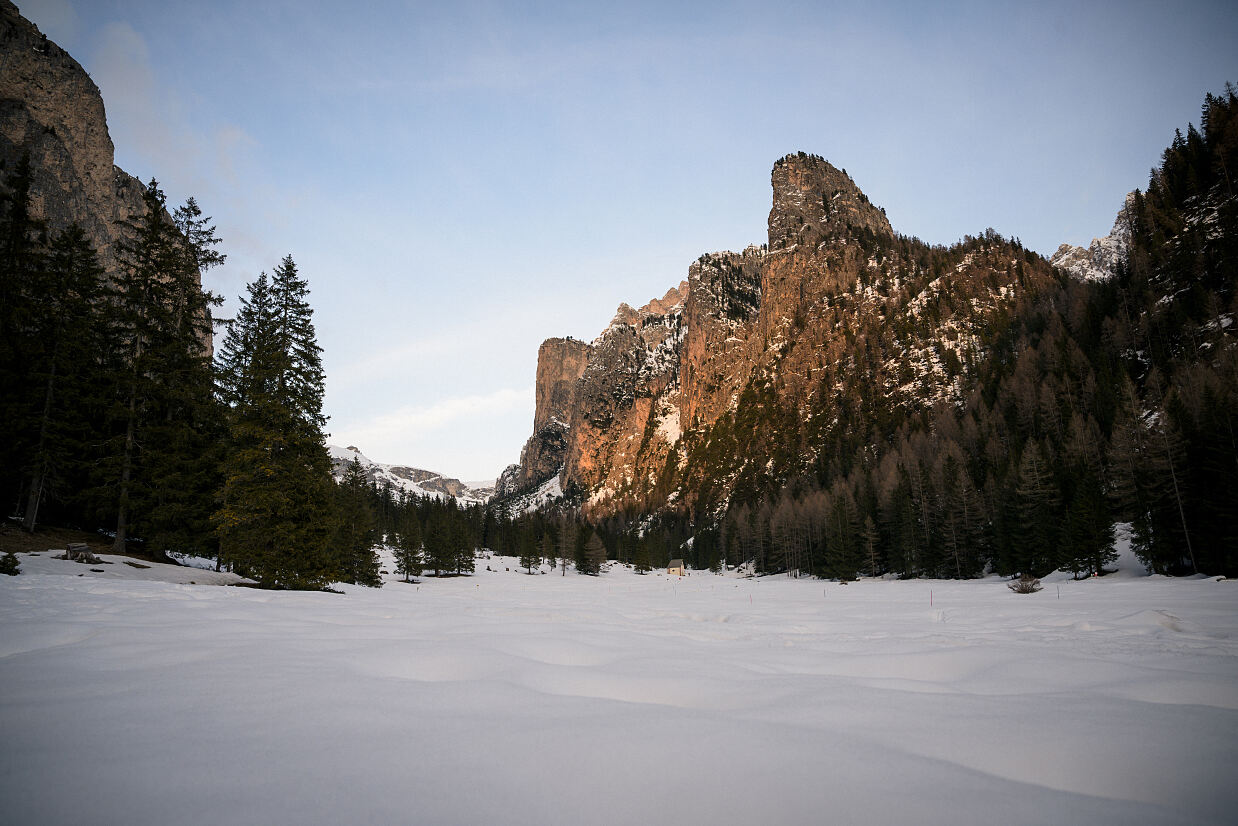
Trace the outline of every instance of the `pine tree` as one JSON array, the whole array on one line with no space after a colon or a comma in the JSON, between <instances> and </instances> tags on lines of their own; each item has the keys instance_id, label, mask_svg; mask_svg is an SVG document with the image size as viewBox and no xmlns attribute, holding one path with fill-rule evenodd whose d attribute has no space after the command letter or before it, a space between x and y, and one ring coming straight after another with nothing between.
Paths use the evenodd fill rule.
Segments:
<instances>
[{"instance_id":1,"label":"pine tree","mask_svg":"<svg viewBox=\"0 0 1238 826\"><path fill-rule=\"evenodd\" d=\"M448 571L455 567L455 554L451 546L451 538L445 524L445 515L441 513L438 508L434 508L430 513L424 528L424 564L427 569L432 568L436 577L441 576L444 571Z\"/></svg>"},{"instance_id":2,"label":"pine tree","mask_svg":"<svg viewBox=\"0 0 1238 826\"><path fill-rule=\"evenodd\" d=\"M210 447L217 415L208 345L211 331L210 307L219 300L200 286L203 271L224 261L211 247L219 241L192 199L173 216L167 214L165 196L153 179L143 192L144 212L128 225L129 238L118 247L121 266L116 281L115 313L124 353L116 428L104 464L103 487L115 489L116 533L113 549L122 553L132 527L140 530L156 553L167 546L201 550L215 463Z\"/></svg>"},{"instance_id":3,"label":"pine tree","mask_svg":"<svg viewBox=\"0 0 1238 826\"><path fill-rule=\"evenodd\" d=\"M406 496L399 511L398 528L398 537L396 545L395 560L396 572L404 575L406 582L422 573L422 558L421 554L422 540L420 526L416 511L410 497Z\"/></svg>"},{"instance_id":4,"label":"pine tree","mask_svg":"<svg viewBox=\"0 0 1238 826\"><path fill-rule=\"evenodd\" d=\"M636 549L633 556L633 564L635 572L639 574L645 574L651 570L650 557L648 546L644 541L638 541L636 545Z\"/></svg>"},{"instance_id":5,"label":"pine tree","mask_svg":"<svg viewBox=\"0 0 1238 826\"><path fill-rule=\"evenodd\" d=\"M533 534L531 525L526 525L521 530L519 543L519 565L526 568L527 573L531 574L533 566L539 564L540 559L538 543Z\"/></svg>"},{"instance_id":6,"label":"pine tree","mask_svg":"<svg viewBox=\"0 0 1238 826\"><path fill-rule=\"evenodd\" d=\"M269 282L264 273L250 285L237 317L229 326L220 357L220 395L228 406L228 439L219 509L215 516L222 560L269 587L320 588L341 574L338 558L329 553L334 486L322 431L326 419L322 414L323 375L306 282L300 278L290 256L284 259Z\"/></svg>"},{"instance_id":7,"label":"pine tree","mask_svg":"<svg viewBox=\"0 0 1238 826\"><path fill-rule=\"evenodd\" d=\"M29 378L31 356L38 342L33 318L37 291L30 289L39 281L45 265L46 247L45 225L29 213L29 198L32 174L28 155L23 155L0 189L0 471L3 475L6 503L10 493L17 498L29 460L26 451L29 441L29 414L37 389Z\"/></svg>"},{"instance_id":8,"label":"pine tree","mask_svg":"<svg viewBox=\"0 0 1238 826\"><path fill-rule=\"evenodd\" d=\"M552 572L556 564L556 545L553 534L549 525L545 525L543 531L541 545L541 558L550 568Z\"/></svg>"},{"instance_id":9,"label":"pine tree","mask_svg":"<svg viewBox=\"0 0 1238 826\"><path fill-rule=\"evenodd\" d=\"M1052 570L1060 537L1060 523L1061 503L1059 491L1049 472L1049 468L1039 442L1033 440L1026 445L1020 463L1016 490L1020 540L1023 544L1021 572L1043 574Z\"/></svg>"},{"instance_id":10,"label":"pine tree","mask_svg":"<svg viewBox=\"0 0 1238 826\"><path fill-rule=\"evenodd\" d=\"M89 417L100 405L97 367L108 349L102 271L94 251L80 227L73 225L54 240L39 275L31 284L34 308L31 330L39 346L31 350L27 363L33 396L23 424L18 424L27 434L29 449L26 453L27 493L23 524L26 530L33 532L44 495L56 495L59 484L72 474L86 453L93 424Z\"/></svg>"},{"instance_id":11,"label":"pine tree","mask_svg":"<svg viewBox=\"0 0 1238 826\"><path fill-rule=\"evenodd\" d=\"M354 456L337 487L336 527L332 548L341 581L373 587L381 587L378 557L375 548L375 517L368 501L369 485L359 460Z\"/></svg>"},{"instance_id":12,"label":"pine tree","mask_svg":"<svg viewBox=\"0 0 1238 826\"><path fill-rule=\"evenodd\" d=\"M600 572L602 563L606 561L606 553L605 546L595 530L590 530L578 560L578 573L597 576Z\"/></svg>"}]
</instances>

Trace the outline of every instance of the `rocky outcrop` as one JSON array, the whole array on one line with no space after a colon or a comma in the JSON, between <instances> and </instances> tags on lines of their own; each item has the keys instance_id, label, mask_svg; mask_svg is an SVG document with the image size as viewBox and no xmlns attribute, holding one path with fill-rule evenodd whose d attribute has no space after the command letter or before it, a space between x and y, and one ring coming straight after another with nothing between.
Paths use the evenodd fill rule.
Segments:
<instances>
[{"instance_id":1,"label":"rocky outcrop","mask_svg":"<svg viewBox=\"0 0 1238 826\"><path fill-rule=\"evenodd\" d=\"M590 348L587 343L569 337L546 339L539 349L535 389L535 412L533 433L522 449L519 464L507 467L496 483L496 495L503 496L524 492L541 484L562 470L568 449L568 436L577 383L587 366Z\"/></svg>"},{"instance_id":2,"label":"rocky outcrop","mask_svg":"<svg viewBox=\"0 0 1238 826\"><path fill-rule=\"evenodd\" d=\"M75 221L85 229L108 273L116 271L115 247L122 231L120 223L143 211L142 183L114 165L114 148L108 133L104 105L98 88L78 62L44 35L7 0L0 0L0 165L6 176L25 153L29 155L32 169L31 214L46 221L51 232L60 231Z\"/></svg>"},{"instance_id":3,"label":"rocky outcrop","mask_svg":"<svg viewBox=\"0 0 1238 826\"><path fill-rule=\"evenodd\" d=\"M566 423L570 415L575 385L586 367L589 350L587 343L569 337L546 339L539 349L535 391L535 409L534 428L535 432L555 422Z\"/></svg>"},{"instance_id":4,"label":"rocky outcrop","mask_svg":"<svg viewBox=\"0 0 1238 826\"><path fill-rule=\"evenodd\" d=\"M817 156L798 153L777 160L771 173L772 195L767 245L704 255L690 265L686 282L638 310L622 303L611 323L582 353L586 364L570 389L565 384L572 371L542 368L544 359L562 340L550 339L539 354L537 431L507 476L528 486L554 472L561 455L560 486L568 493L579 492L586 510L593 514L695 507L704 489L715 506L747 466L768 473L802 472L811 460L804 435L812 417L823 414L828 427L834 377L854 367L861 336L884 318L905 319L886 340L881 358L869 350L864 361L881 363L879 373L867 379L888 404L928 405L963 401L960 364L982 356L980 332L990 315L1010 305L1018 282L1049 277L1047 266L1028 274L1000 238L970 239L974 251L953 258L940 253L933 271L925 271L926 246L895 235L883 211L871 203L846 173ZM749 444L761 443L761 455L737 455L727 446L711 453L710 439L732 440L735 427Z\"/></svg>"},{"instance_id":5,"label":"rocky outcrop","mask_svg":"<svg viewBox=\"0 0 1238 826\"><path fill-rule=\"evenodd\" d=\"M732 402L749 378L750 366L744 351L760 312L762 297L762 272L768 253L762 248L751 246L742 253L725 252L703 255L689 267L688 294L684 312L684 324L690 334L686 336L681 356L681 412L683 425L692 427L715 420Z\"/></svg>"},{"instance_id":6,"label":"rocky outcrop","mask_svg":"<svg viewBox=\"0 0 1238 826\"><path fill-rule=\"evenodd\" d=\"M1062 243L1050 259L1051 264L1064 270L1080 280L1089 281L1102 281L1110 279L1118 266L1126 260L1130 237L1130 210L1135 193L1130 193L1118 214L1111 232L1105 237L1093 239L1088 248Z\"/></svg>"},{"instance_id":7,"label":"rocky outcrop","mask_svg":"<svg viewBox=\"0 0 1238 826\"><path fill-rule=\"evenodd\" d=\"M570 421L569 442L563 477L565 489L576 487L592 492L595 500L611 497L639 482L647 483L645 469L665 462L668 447L678 438L677 425L671 440L664 422L671 418L678 422L678 379L684 330L683 311L689 284L685 282L637 310L622 303L608 328L592 343L587 366L576 387Z\"/></svg>"},{"instance_id":8,"label":"rocky outcrop","mask_svg":"<svg viewBox=\"0 0 1238 826\"><path fill-rule=\"evenodd\" d=\"M768 223L769 250L783 250L798 246L814 247L824 239L843 237L862 230L891 236L892 230L883 211L871 203L845 171L836 168L820 157L802 152L786 156L775 163L771 176L774 196Z\"/></svg>"}]
</instances>

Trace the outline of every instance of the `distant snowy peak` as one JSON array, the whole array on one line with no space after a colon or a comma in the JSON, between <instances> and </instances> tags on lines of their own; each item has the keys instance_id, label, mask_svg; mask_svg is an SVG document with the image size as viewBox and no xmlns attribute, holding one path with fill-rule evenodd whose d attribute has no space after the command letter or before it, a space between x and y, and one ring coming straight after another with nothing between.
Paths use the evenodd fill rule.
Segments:
<instances>
[{"instance_id":1,"label":"distant snowy peak","mask_svg":"<svg viewBox=\"0 0 1238 826\"><path fill-rule=\"evenodd\" d=\"M1126 259L1130 235L1128 211L1132 202L1134 192L1127 196L1124 206L1118 214L1110 234L1102 238L1094 238L1088 248L1062 244L1050 259L1050 263L1083 281L1103 281L1111 278L1116 267Z\"/></svg>"},{"instance_id":2,"label":"distant snowy peak","mask_svg":"<svg viewBox=\"0 0 1238 826\"><path fill-rule=\"evenodd\" d=\"M342 478L346 468L355 458L361 464L369 481L379 483L387 482L396 489L420 496L428 496L444 499L452 497L462 504L485 503L493 494L493 483L476 483L470 485L441 474L408 466L378 463L369 459L354 446L342 447L335 445L326 445L332 461L334 474L337 479Z\"/></svg>"}]
</instances>

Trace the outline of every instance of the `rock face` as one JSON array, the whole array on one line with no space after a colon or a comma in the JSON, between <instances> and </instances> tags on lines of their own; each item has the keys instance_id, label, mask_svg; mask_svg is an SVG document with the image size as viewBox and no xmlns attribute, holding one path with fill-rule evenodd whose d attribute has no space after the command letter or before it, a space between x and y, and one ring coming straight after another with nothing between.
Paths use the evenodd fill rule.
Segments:
<instances>
[{"instance_id":1,"label":"rock face","mask_svg":"<svg viewBox=\"0 0 1238 826\"><path fill-rule=\"evenodd\" d=\"M570 338L552 338L545 340L539 349L536 379L534 431L522 450L519 464L510 466L500 476L496 484L497 495L509 495L530 490L559 474L563 467L568 448L568 436L577 383L586 368L590 351L588 343Z\"/></svg>"},{"instance_id":2,"label":"rock face","mask_svg":"<svg viewBox=\"0 0 1238 826\"><path fill-rule=\"evenodd\" d=\"M114 149L108 132L103 102L98 88L81 66L69 54L48 39L7 0L0 0L0 162L6 175L25 153L29 154L33 175L31 194L32 215L45 219L51 232L60 231L75 221L86 230L108 273L116 271L115 246L121 231L118 223L142 212L142 183L114 165Z\"/></svg>"},{"instance_id":3,"label":"rock face","mask_svg":"<svg viewBox=\"0 0 1238 826\"><path fill-rule=\"evenodd\" d=\"M883 212L870 203L848 175L818 156L800 153L781 158L775 164L771 175L774 197L768 221L769 250L783 250L798 246L814 246L824 238L833 237L859 229L890 235L892 230Z\"/></svg>"},{"instance_id":4,"label":"rock face","mask_svg":"<svg viewBox=\"0 0 1238 826\"><path fill-rule=\"evenodd\" d=\"M781 158L773 167L767 245L704 255L690 265L686 281L638 310L623 303L608 327L563 370L562 340L550 339L539 354L536 429L517 464L504 473L513 486L540 484L557 471L563 492L577 496L592 515L718 506L743 472L802 473L815 457L804 453L814 415L829 422L833 387L830 377L855 367L855 347L864 347L863 331L899 318L878 360L871 384L887 405L961 403L964 391L960 365L983 356L982 331L994 314L1008 309L1017 290L1052 276L1045 262L1025 269L1022 251L994 236L974 239L942 269L940 254L930 272L925 244L895 235L883 211L871 203L846 173L817 156L798 153ZM737 455L725 446L735 430L765 433L761 456Z\"/></svg>"},{"instance_id":5,"label":"rock face","mask_svg":"<svg viewBox=\"0 0 1238 826\"><path fill-rule=\"evenodd\" d=\"M684 282L637 310L623 304L606 330L592 343L587 366L575 389L563 483L566 490L575 487L591 492L595 502L631 486L639 475L641 482L655 483L656 479L648 479L649 469L664 464L668 449L678 438L679 362L684 333L683 314L688 284Z\"/></svg>"},{"instance_id":6,"label":"rock face","mask_svg":"<svg viewBox=\"0 0 1238 826\"><path fill-rule=\"evenodd\" d=\"M1111 232L1103 238L1094 238L1087 249L1062 243L1050 259L1050 263L1068 272L1076 278L1086 281L1104 281L1112 277L1117 266L1126 259L1130 236L1130 208L1135 193L1130 193L1118 214Z\"/></svg>"}]
</instances>

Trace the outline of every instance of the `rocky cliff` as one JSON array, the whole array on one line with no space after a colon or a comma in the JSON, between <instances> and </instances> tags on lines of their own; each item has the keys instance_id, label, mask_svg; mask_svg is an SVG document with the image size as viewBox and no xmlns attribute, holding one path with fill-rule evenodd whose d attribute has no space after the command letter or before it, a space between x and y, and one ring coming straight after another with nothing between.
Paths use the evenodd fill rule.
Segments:
<instances>
[{"instance_id":1,"label":"rocky cliff","mask_svg":"<svg viewBox=\"0 0 1238 826\"><path fill-rule=\"evenodd\" d=\"M1104 281L1113 277L1117 266L1126 259L1130 238L1131 209L1135 193L1130 193L1118 214L1111 232L1102 238L1094 238L1087 248L1065 244L1061 244L1050 259L1050 263L1085 281Z\"/></svg>"},{"instance_id":2,"label":"rocky cliff","mask_svg":"<svg viewBox=\"0 0 1238 826\"><path fill-rule=\"evenodd\" d=\"M7 0L0 0L0 174L7 174L25 153L29 155L32 169L31 204L33 214L46 221L51 232L60 231L75 221L85 229L107 271L114 272L116 266L115 247L122 231L119 223L142 211L142 183L114 165L114 149L108 131L103 101L97 86L78 62L44 35Z\"/></svg>"},{"instance_id":3,"label":"rocky cliff","mask_svg":"<svg viewBox=\"0 0 1238 826\"><path fill-rule=\"evenodd\" d=\"M535 432L497 493L531 488L558 476L558 486L595 514L719 507L748 474L791 477L813 463L822 432L837 423L831 399L845 377L852 385L858 372L881 406L917 408L964 399L966 369L984 357L986 330L1011 307L1016 295L1053 277L1048 263L990 232L949 250L896 235L882 210L873 205L847 174L818 156L796 153L776 161L771 174L772 195L767 244L736 252L707 253L690 265L686 281L638 310L621 304L612 322L589 346L574 341L570 358L564 355L565 339L549 339L539 354ZM735 452L737 430L743 434L749 455Z\"/></svg>"}]
</instances>

